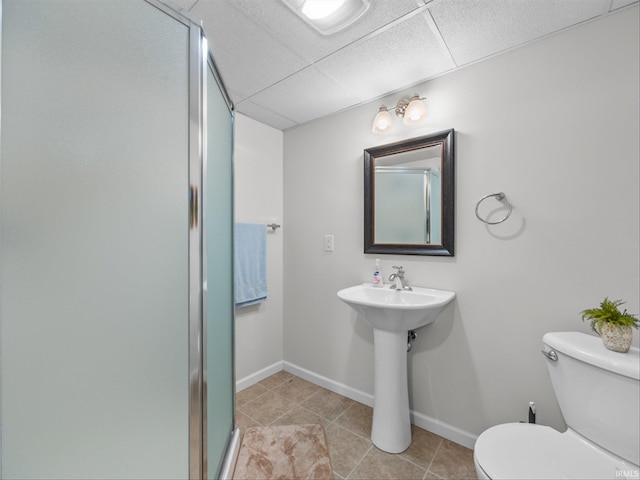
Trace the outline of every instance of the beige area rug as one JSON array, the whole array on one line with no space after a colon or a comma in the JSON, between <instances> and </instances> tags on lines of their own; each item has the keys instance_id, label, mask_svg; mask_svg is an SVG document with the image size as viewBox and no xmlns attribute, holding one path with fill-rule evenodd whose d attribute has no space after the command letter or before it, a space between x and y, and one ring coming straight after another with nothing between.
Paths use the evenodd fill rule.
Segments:
<instances>
[{"instance_id":1,"label":"beige area rug","mask_svg":"<svg viewBox=\"0 0 640 480\"><path fill-rule=\"evenodd\" d=\"M244 435L237 460L234 476L235 480L262 479L285 479L289 480L308 479L333 479L327 443L323 427L315 424L247 428Z\"/></svg>"}]
</instances>

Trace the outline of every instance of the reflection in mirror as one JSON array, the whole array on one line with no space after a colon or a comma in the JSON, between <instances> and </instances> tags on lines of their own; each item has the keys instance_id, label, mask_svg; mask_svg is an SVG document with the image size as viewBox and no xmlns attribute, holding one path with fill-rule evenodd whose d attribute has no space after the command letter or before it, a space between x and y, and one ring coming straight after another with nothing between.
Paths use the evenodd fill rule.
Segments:
<instances>
[{"instance_id":1,"label":"reflection in mirror","mask_svg":"<svg viewBox=\"0 0 640 480\"><path fill-rule=\"evenodd\" d=\"M443 132L365 150L365 253L417 254L453 256L453 129Z\"/></svg>"},{"instance_id":2,"label":"reflection in mirror","mask_svg":"<svg viewBox=\"0 0 640 480\"><path fill-rule=\"evenodd\" d=\"M435 145L421 150L413 150L377 159L374 174L375 203L374 208L374 236L377 243L440 244L440 213L441 145Z\"/></svg>"}]
</instances>

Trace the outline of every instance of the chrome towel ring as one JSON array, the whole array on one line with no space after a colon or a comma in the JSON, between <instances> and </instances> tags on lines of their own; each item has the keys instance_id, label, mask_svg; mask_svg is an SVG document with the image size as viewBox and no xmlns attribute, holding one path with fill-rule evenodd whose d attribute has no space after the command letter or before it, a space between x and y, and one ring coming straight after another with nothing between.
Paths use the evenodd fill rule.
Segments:
<instances>
[{"instance_id":1,"label":"chrome towel ring","mask_svg":"<svg viewBox=\"0 0 640 480\"><path fill-rule=\"evenodd\" d=\"M506 200L506 195L502 192L497 192L499 193L494 193L483 196L477 203L475 210L475 214L478 219L483 222L489 225L494 225L499 224L505 221L511 215L512 211L512 207L511 203ZM508 206L508 211L504 217L494 222L491 222L485 219L480 216L478 210L481 202L490 197L496 197L497 200L502 201L504 200Z\"/></svg>"}]
</instances>

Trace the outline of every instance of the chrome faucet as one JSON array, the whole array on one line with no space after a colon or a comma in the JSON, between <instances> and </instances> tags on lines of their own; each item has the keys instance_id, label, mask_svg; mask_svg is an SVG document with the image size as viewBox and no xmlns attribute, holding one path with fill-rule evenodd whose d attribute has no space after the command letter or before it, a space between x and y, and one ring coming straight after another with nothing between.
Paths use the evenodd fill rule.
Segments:
<instances>
[{"instance_id":1,"label":"chrome faucet","mask_svg":"<svg viewBox=\"0 0 640 480\"><path fill-rule=\"evenodd\" d=\"M403 290L407 291L411 291L412 289L406 282L404 278L404 271L402 266L393 266L392 268L397 270L397 272L390 275L388 280L395 283L391 287L391 289Z\"/></svg>"}]
</instances>

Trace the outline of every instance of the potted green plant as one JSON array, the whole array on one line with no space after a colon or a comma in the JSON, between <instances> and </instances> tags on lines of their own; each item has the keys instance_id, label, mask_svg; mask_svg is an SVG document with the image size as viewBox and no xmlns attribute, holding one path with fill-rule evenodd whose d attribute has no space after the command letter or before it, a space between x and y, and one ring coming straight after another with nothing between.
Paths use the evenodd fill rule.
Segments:
<instances>
[{"instance_id":1,"label":"potted green plant","mask_svg":"<svg viewBox=\"0 0 640 480\"><path fill-rule=\"evenodd\" d=\"M629 314L626 309L621 312L618 307L626 302L619 300L612 301L605 297L598 308L587 309L581 312L583 321L587 320L591 322L591 329L597 334L602 337L605 347L610 350L618 352L626 353L630 348L632 340L632 327L638 329L638 321L637 315Z\"/></svg>"}]
</instances>

